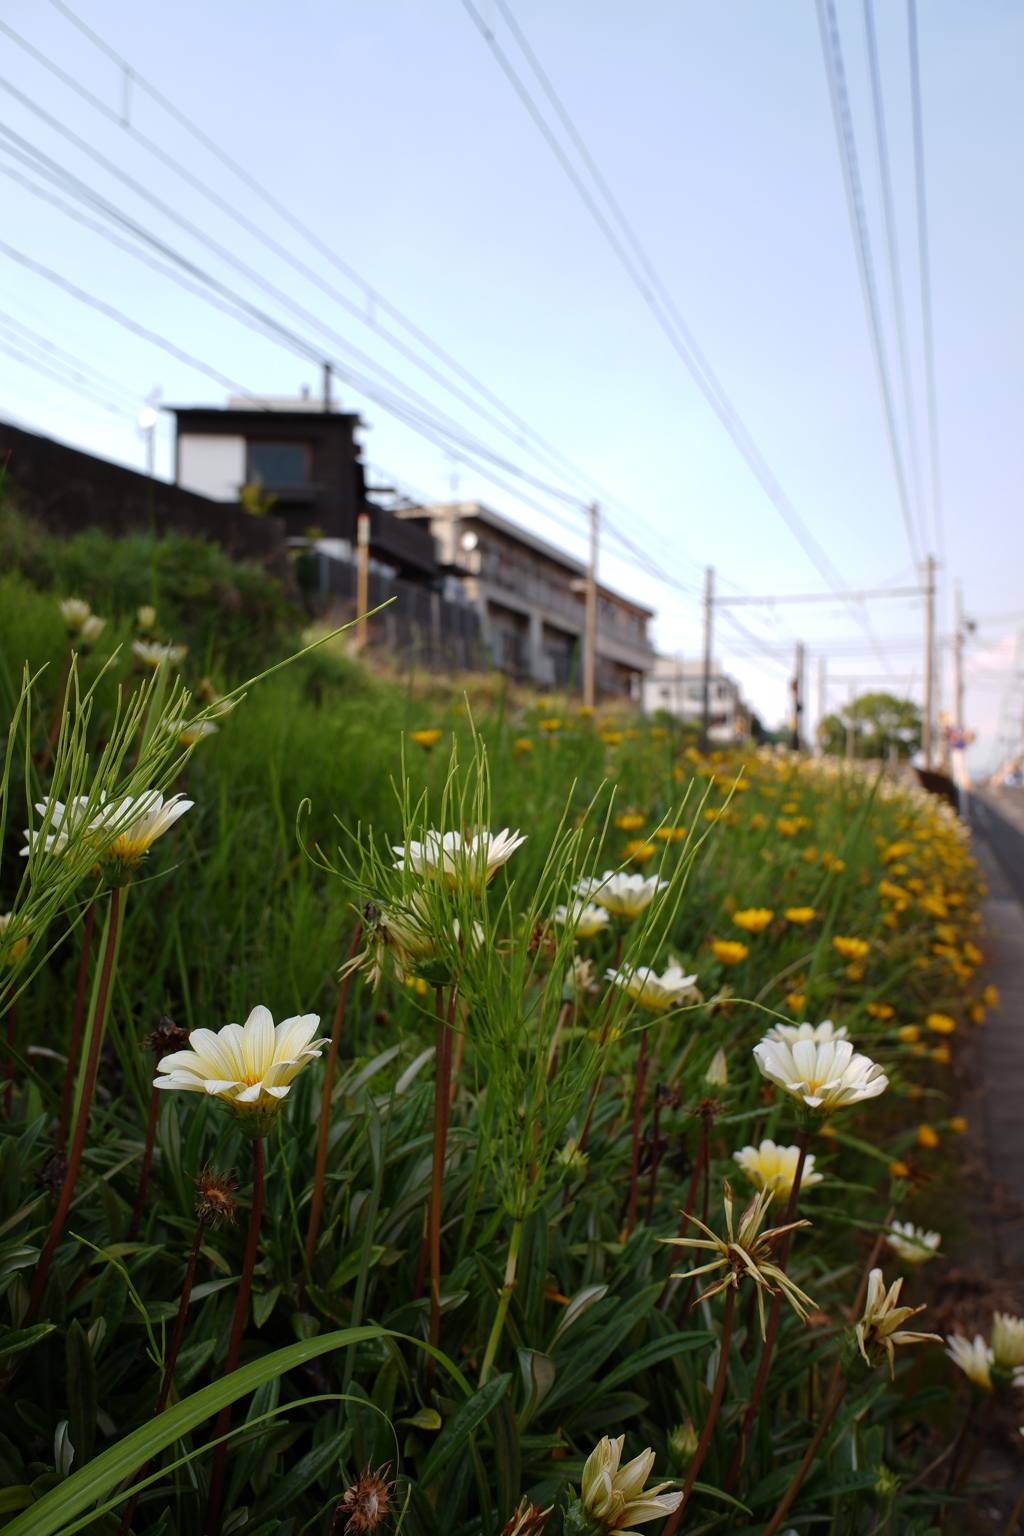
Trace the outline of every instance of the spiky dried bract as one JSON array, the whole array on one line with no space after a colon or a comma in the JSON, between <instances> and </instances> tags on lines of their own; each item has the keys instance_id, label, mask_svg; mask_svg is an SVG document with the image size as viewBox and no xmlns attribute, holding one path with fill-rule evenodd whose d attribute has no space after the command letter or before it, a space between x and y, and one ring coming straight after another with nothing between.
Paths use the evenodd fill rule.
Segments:
<instances>
[{"instance_id":1,"label":"spiky dried bract","mask_svg":"<svg viewBox=\"0 0 1024 1536\"><path fill-rule=\"evenodd\" d=\"M875 1268L870 1273L864 1313L855 1326L854 1332L859 1353L869 1370L874 1370L884 1359L888 1361L891 1377L894 1377L894 1346L924 1342L943 1342L939 1335L907 1331L902 1326L906 1321L924 1311L924 1306L913 1308L898 1305L903 1280L900 1276L886 1292L881 1269Z\"/></svg>"},{"instance_id":2,"label":"spiky dried bract","mask_svg":"<svg viewBox=\"0 0 1024 1536\"><path fill-rule=\"evenodd\" d=\"M348 1487L336 1507L330 1530L330 1536L360 1536L377 1531L393 1508L394 1481L388 1481L390 1462L374 1472L368 1465L352 1485Z\"/></svg>"},{"instance_id":3,"label":"spiky dried bract","mask_svg":"<svg viewBox=\"0 0 1024 1536\"><path fill-rule=\"evenodd\" d=\"M164 1015L159 1018L151 1031L140 1040L140 1049L151 1051L159 1058L171 1052L185 1049L188 1045L190 1031L181 1027L169 1015Z\"/></svg>"},{"instance_id":4,"label":"spiky dried bract","mask_svg":"<svg viewBox=\"0 0 1024 1536\"><path fill-rule=\"evenodd\" d=\"M227 1176L218 1174L207 1165L195 1181L197 1192L195 1208L198 1219L205 1226L216 1226L226 1221L234 1226L235 1220L233 1195L239 1184Z\"/></svg>"},{"instance_id":5,"label":"spiky dried bract","mask_svg":"<svg viewBox=\"0 0 1024 1536\"><path fill-rule=\"evenodd\" d=\"M691 1214L690 1221L706 1234L705 1238L666 1238L658 1240L673 1245L708 1251L716 1255L710 1262L675 1277L684 1279L724 1269L724 1274L697 1297L693 1305L731 1287L736 1290L744 1279L750 1279L756 1286L762 1337L766 1336L764 1295L781 1292L802 1320L814 1304L772 1259L773 1245L788 1232L811 1224L804 1219L761 1232L760 1228L773 1197L771 1189L761 1189L743 1210L738 1225L734 1227L734 1204L730 1184L726 1181L724 1187L724 1205L727 1237L721 1238Z\"/></svg>"},{"instance_id":6,"label":"spiky dried bract","mask_svg":"<svg viewBox=\"0 0 1024 1536\"><path fill-rule=\"evenodd\" d=\"M547 1519L551 1513L553 1506L541 1510L524 1497L515 1512L502 1531L501 1536L542 1536Z\"/></svg>"}]
</instances>

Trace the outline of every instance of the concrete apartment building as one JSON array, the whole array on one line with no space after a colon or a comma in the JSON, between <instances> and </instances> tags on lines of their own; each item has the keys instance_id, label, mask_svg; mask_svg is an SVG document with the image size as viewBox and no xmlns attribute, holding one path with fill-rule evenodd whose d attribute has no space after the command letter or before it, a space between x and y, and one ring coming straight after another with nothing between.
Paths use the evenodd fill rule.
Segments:
<instances>
[{"instance_id":1,"label":"concrete apartment building","mask_svg":"<svg viewBox=\"0 0 1024 1536\"><path fill-rule=\"evenodd\" d=\"M477 614L484 643L495 666L545 687L562 688L572 679L580 686L585 615L585 565L477 502L456 502L401 509L397 514L402 520L428 528L434 539L438 562L450 585L454 577ZM643 677L651 670L655 658L648 631L653 611L599 583L598 590L595 680L599 691L629 694L640 702Z\"/></svg>"},{"instance_id":2,"label":"concrete apartment building","mask_svg":"<svg viewBox=\"0 0 1024 1536\"><path fill-rule=\"evenodd\" d=\"M656 657L650 674L644 679L642 698L644 714L651 715L663 711L684 722L702 724L704 708L704 669L702 659L686 660L669 657ZM748 730L748 717L738 683L724 672L717 661L712 661L710 671L709 738L713 743L726 744L742 739Z\"/></svg>"}]
</instances>

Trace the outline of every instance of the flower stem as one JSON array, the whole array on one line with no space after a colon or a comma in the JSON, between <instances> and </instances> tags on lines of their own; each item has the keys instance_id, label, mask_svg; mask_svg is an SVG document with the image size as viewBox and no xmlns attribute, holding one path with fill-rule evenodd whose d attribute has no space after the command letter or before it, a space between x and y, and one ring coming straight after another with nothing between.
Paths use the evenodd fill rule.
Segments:
<instances>
[{"instance_id":1,"label":"flower stem","mask_svg":"<svg viewBox=\"0 0 1024 1536\"><path fill-rule=\"evenodd\" d=\"M688 1470L680 1503L662 1528L661 1536L673 1536L677 1528L706 1454L719 1413L728 1372L736 1293L735 1287L730 1286L727 1291L720 1345L720 1355L710 1404L695 1454Z\"/></svg>"},{"instance_id":2,"label":"flower stem","mask_svg":"<svg viewBox=\"0 0 1024 1536\"><path fill-rule=\"evenodd\" d=\"M487 1343L480 1375L480 1387L487 1382L494 1362L515 1283L517 1264L524 1223L522 1219L516 1218L512 1223L503 1287L499 1297L496 1313Z\"/></svg>"},{"instance_id":3,"label":"flower stem","mask_svg":"<svg viewBox=\"0 0 1024 1536\"><path fill-rule=\"evenodd\" d=\"M781 1287L774 1295L757 1373L736 1449L724 1483L724 1491L730 1491L741 1468L748 1438L757 1414L769 1371L779 1323L782 1300ZM794 1220L810 1136L810 1132L800 1131L797 1140L799 1155L783 1225L787 1225ZM786 1271L792 1235L791 1231L783 1234L777 1265L782 1271Z\"/></svg>"},{"instance_id":4,"label":"flower stem","mask_svg":"<svg viewBox=\"0 0 1024 1536\"><path fill-rule=\"evenodd\" d=\"M259 1139L253 1139L253 1197L245 1255L237 1295L227 1356L222 1375L231 1375L237 1367L258 1249L263 1201L264 1169L263 1142ZM215 1449L212 1463L204 1530L207 1536L215 1536L218 1526L227 1448L226 1436L230 1430L231 1404L222 1409L218 1418L215 1435L219 1442Z\"/></svg>"},{"instance_id":5,"label":"flower stem","mask_svg":"<svg viewBox=\"0 0 1024 1536\"><path fill-rule=\"evenodd\" d=\"M430 1269L430 1298L429 1343L436 1349L440 1336L441 1260L440 1244L442 1192L446 1155L450 1100L449 1085L451 1070L451 1043L452 1031L445 1015L443 988L437 986L435 997L435 1095L431 1187L428 1214L428 1242ZM456 989L452 988L449 1005L449 1016L453 1013ZM432 1376L433 1356L426 1369Z\"/></svg>"},{"instance_id":6,"label":"flower stem","mask_svg":"<svg viewBox=\"0 0 1024 1536\"><path fill-rule=\"evenodd\" d=\"M206 1221L202 1219L198 1223L188 1261L175 1324L166 1360L164 1373L153 1416L159 1416L165 1409L173 1379L173 1375L183 1335L201 1244L206 1228ZM118 1536L127 1536L142 1490L132 1496L119 1527ZM137 1474L138 1481L144 1479L152 1462L147 1461Z\"/></svg>"},{"instance_id":7,"label":"flower stem","mask_svg":"<svg viewBox=\"0 0 1024 1536\"><path fill-rule=\"evenodd\" d=\"M342 1027L350 987L351 971L347 970L340 983L322 1089L315 1169L305 1251L307 1279L311 1274L321 1219L325 1179L333 1085ZM362 921L357 920L348 951L347 961L354 958L362 933Z\"/></svg>"},{"instance_id":8,"label":"flower stem","mask_svg":"<svg viewBox=\"0 0 1024 1536\"><path fill-rule=\"evenodd\" d=\"M806 1477L811 1468L827 1432L846 1393L849 1384L844 1378L833 1393L816 1432L810 1443L789 1487L769 1523L762 1532L762 1536L774 1536L797 1496Z\"/></svg>"},{"instance_id":9,"label":"flower stem","mask_svg":"<svg viewBox=\"0 0 1024 1536\"><path fill-rule=\"evenodd\" d=\"M93 1017L89 1049L83 1081L83 1089L67 1171L48 1235L36 1268L24 1325L29 1326L35 1318L53 1257L70 1207L81 1166L88 1124L88 1119L97 1073L115 954L118 946L123 910L121 889L116 887L111 890L106 944Z\"/></svg>"},{"instance_id":10,"label":"flower stem","mask_svg":"<svg viewBox=\"0 0 1024 1536\"><path fill-rule=\"evenodd\" d=\"M631 1174L626 1229L627 1238L632 1232L636 1224L638 1197L640 1134L646 1075L648 1028L646 1024L641 1030L641 1034L636 1073L636 1082L634 1094L632 1125Z\"/></svg>"},{"instance_id":11,"label":"flower stem","mask_svg":"<svg viewBox=\"0 0 1024 1536\"><path fill-rule=\"evenodd\" d=\"M92 901L86 912L75 1007L69 1044L68 1059L62 1097L56 1145L56 1151L63 1153L67 1138L81 1038L81 1032L95 919L95 901Z\"/></svg>"}]
</instances>

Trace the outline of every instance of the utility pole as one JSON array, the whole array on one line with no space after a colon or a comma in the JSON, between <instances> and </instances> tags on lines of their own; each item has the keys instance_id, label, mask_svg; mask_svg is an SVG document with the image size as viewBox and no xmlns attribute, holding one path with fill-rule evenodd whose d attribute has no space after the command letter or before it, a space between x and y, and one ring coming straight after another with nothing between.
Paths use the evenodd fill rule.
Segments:
<instances>
[{"instance_id":1,"label":"utility pole","mask_svg":"<svg viewBox=\"0 0 1024 1536\"><path fill-rule=\"evenodd\" d=\"M962 608L962 589L959 580L954 584L954 677L953 681L954 707L953 725L955 730L962 731L964 723L963 672L963 651L965 632Z\"/></svg>"},{"instance_id":2,"label":"utility pole","mask_svg":"<svg viewBox=\"0 0 1024 1536\"><path fill-rule=\"evenodd\" d=\"M701 738L701 750L707 752L710 742L711 690L711 669L713 606L714 597L713 588L714 576L713 567L709 565L706 569L704 592L703 659L703 683L702 696L703 700Z\"/></svg>"},{"instance_id":3,"label":"utility pole","mask_svg":"<svg viewBox=\"0 0 1024 1536\"><path fill-rule=\"evenodd\" d=\"M802 642L797 642L795 647L794 664L794 673L792 682L793 706L791 729L791 749L799 753L803 744L804 686L804 647Z\"/></svg>"},{"instance_id":4,"label":"utility pole","mask_svg":"<svg viewBox=\"0 0 1024 1536\"><path fill-rule=\"evenodd\" d=\"M330 362L325 361L323 364L323 409L324 413L329 413L332 409L331 387L332 373L332 366Z\"/></svg>"},{"instance_id":5,"label":"utility pole","mask_svg":"<svg viewBox=\"0 0 1024 1536\"><path fill-rule=\"evenodd\" d=\"M362 650L366 643L366 625L364 621L368 607L368 586L370 530L370 515L364 511L357 516L357 562L356 625L353 636L353 648L358 651Z\"/></svg>"},{"instance_id":6,"label":"utility pole","mask_svg":"<svg viewBox=\"0 0 1024 1536\"><path fill-rule=\"evenodd\" d=\"M583 683L584 707L592 711L595 706L596 641L597 619L597 577L599 522L599 509L597 501L589 506L590 530L590 549L585 591L585 622Z\"/></svg>"},{"instance_id":7,"label":"utility pole","mask_svg":"<svg viewBox=\"0 0 1024 1536\"><path fill-rule=\"evenodd\" d=\"M928 555L926 562L926 594L924 677L924 708L922 726L922 746L925 771L931 771L933 766L934 669L934 618L935 596L935 562L933 555Z\"/></svg>"},{"instance_id":8,"label":"utility pole","mask_svg":"<svg viewBox=\"0 0 1024 1536\"><path fill-rule=\"evenodd\" d=\"M852 759L856 754L856 734L854 709L855 701L855 683L851 681L848 690L848 696L846 730L846 759Z\"/></svg>"},{"instance_id":9,"label":"utility pole","mask_svg":"<svg viewBox=\"0 0 1024 1536\"><path fill-rule=\"evenodd\" d=\"M820 652L817 659L817 713L815 755L820 756L824 755L824 723L827 717L827 657Z\"/></svg>"}]
</instances>

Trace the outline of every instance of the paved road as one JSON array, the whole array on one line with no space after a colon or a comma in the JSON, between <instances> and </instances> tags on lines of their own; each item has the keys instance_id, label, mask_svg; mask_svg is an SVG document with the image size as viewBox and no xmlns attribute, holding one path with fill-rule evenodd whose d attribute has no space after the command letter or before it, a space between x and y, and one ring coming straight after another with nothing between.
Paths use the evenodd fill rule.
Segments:
<instances>
[{"instance_id":1,"label":"paved road","mask_svg":"<svg viewBox=\"0 0 1024 1536\"><path fill-rule=\"evenodd\" d=\"M970 817L972 824L991 846L1006 879L1019 901L1024 902L1024 788L1000 788L972 792L970 796Z\"/></svg>"}]
</instances>

